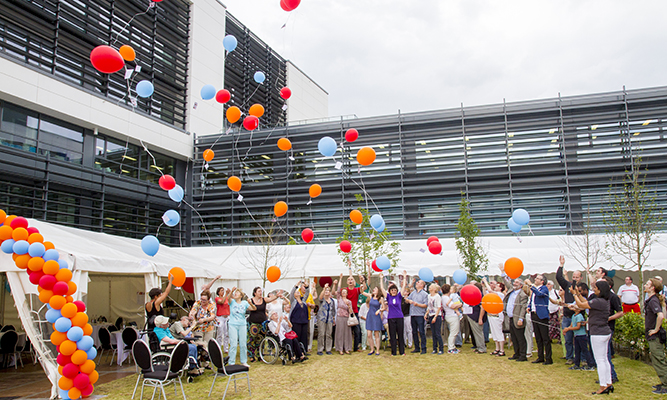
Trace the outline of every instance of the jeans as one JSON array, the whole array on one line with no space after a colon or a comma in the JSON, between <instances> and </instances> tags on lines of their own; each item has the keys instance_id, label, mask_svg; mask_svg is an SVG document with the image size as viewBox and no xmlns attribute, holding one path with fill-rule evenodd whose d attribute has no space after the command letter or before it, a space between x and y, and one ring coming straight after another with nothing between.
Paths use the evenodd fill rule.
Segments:
<instances>
[{"instance_id":1,"label":"jeans","mask_svg":"<svg viewBox=\"0 0 667 400\"><path fill-rule=\"evenodd\" d=\"M564 344L565 342L566 356L565 354L566 359L570 360L574 358L574 348L573 344L574 340L574 331L569 331L564 334L565 339ZM563 329L571 326L571 321L572 321L571 317L562 316L561 327Z\"/></svg>"},{"instance_id":2,"label":"jeans","mask_svg":"<svg viewBox=\"0 0 667 400\"><path fill-rule=\"evenodd\" d=\"M579 367L581 358L585 359L589 368L595 364L592 358L592 355L589 350L588 345L588 339L586 334L582 335L574 336L574 345L575 349L574 354L574 365Z\"/></svg>"},{"instance_id":3,"label":"jeans","mask_svg":"<svg viewBox=\"0 0 667 400\"><path fill-rule=\"evenodd\" d=\"M403 355L405 353L404 338L404 318L389 318L388 321L389 335L392 355L396 355L396 350L398 344L399 354Z\"/></svg>"},{"instance_id":4,"label":"jeans","mask_svg":"<svg viewBox=\"0 0 667 400\"><path fill-rule=\"evenodd\" d=\"M615 371L615 368L612 362L613 348L613 342L611 338L610 338L609 342L609 346L607 354L608 361L610 366L611 370L612 381L616 379L617 379L617 375ZM613 331L612 329L612 333L611 337L613 338L614 329Z\"/></svg>"},{"instance_id":5,"label":"jeans","mask_svg":"<svg viewBox=\"0 0 667 400\"><path fill-rule=\"evenodd\" d=\"M607 386L612 384L611 369L607 357L611 335L591 335L590 337L594 358L596 362L600 386Z\"/></svg>"},{"instance_id":6,"label":"jeans","mask_svg":"<svg viewBox=\"0 0 667 400\"><path fill-rule=\"evenodd\" d=\"M448 339L448 350L456 350L456 340L459 336L460 327L460 323L458 315L449 315L445 317L449 332Z\"/></svg>"},{"instance_id":7,"label":"jeans","mask_svg":"<svg viewBox=\"0 0 667 400\"><path fill-rule=\"evenodd\" d=\"M415 350L421 349L421 353L426 353L426 342L425 325L425 321L423 316L411 316L411 322L413 337L413 341L415 346ZM421 340L421 346L420 343L420 338Z\"/></svg>"},{"instance_id":8,"label":"jeans","mask_svg":"<svg viewBox=\"0 0 667 400\"><path fill-rule=\"evenodd\" d=\"M197 346L193 344L188 343L188 355L190 359L190 369L193 369L197 367L196 361L197 359Z\"/></svg>"},{"instance_id":9,"label":"jeans","mask_svg":"<svg viewBox=\"0 0 667 400\"><path fill-rule=\"evenodd\" d=\"M432 317L429 317L429 322L431 322L432 340L433 338L433 351L437 351L444 352L444 345L442 336L441 331L442 322L442 318L439 314L436 318L435 322L432 322L433 321Z\"/></svg>"},{"instance_id":10,"label":"jeans","mask_svg":"<svg viewBox=\"0 0 667 400\"><path fill-rule=\"evenodd\" d=\"M367 335L366 324L366 320L360 318L359 320L359 324L361 332L361 346L362 350L366 350L367 348Z\"/></svg>"},{"instance_id":11,"label":"jeans","mask_svg":"<svg viewBox=\"0 0 667 400\"><path fill-rule=\"evenodd\" d=\"M487 318L487 321L484 322L483 327L483 335L485 343L489 343L490 326Z\"/></svg>"},{"instance_id":12,"label":"jeans","mask_svg":"<svg viewBox=\"0 0 667 400\"><path fill-rule=\"evenodd\" d=\"M247 358L248 354L247 347L247 325L229 325L230 350L229 353L229 365L234 365L236 361L237 348L239 349L239 353L240 359L241 364L247 364Z\"/></svg>"}]
</instances>

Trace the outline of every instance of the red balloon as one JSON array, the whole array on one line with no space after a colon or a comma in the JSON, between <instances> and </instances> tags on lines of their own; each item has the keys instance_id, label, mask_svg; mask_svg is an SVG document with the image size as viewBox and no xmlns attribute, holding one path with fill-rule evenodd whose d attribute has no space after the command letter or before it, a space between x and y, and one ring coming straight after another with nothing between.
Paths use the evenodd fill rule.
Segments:
<instances>
[{"instance_id":1,"label":"red balloon","mask_svg":"<svg viewBox=\"0 0 667 400\"><path fill-rule=\"evenodd\" d=\"M350 242L346 240L345 240L340 243L340 249L345 253L349 253L351 250L352 246Z\"/></svg>"},{"instance_id":2,"label":"red balloon","mask_svg":"<svg viewBox=\"0 0 667 400\"><path fill-rule=\"evenodd\" d=\"M73 304L75 304L77 307L77 312L85 312L86 308L86 306L84 302L79 300L78 301L74 301Z\"/></svg>"},{"instance_id":3,"label":"red balloon","mask_svg":"<svg viewBox=\"0 0 667 400\"><path fill-rule=\"evenodd\" d=\"M58 282L53 285L53 294L55 295L59 295L63 296L67 294L69 290L69 286L68 283L64 282Z\"/></svg>"},{"instance_id":4,"label":"red balloon","mask_svg":"<svg viewBox=\"0 0 667 400\"><path fill-rule=\"evenodd\" d=\"M287 87L284 87L280 90L280 94L281 98L285 99L285 100L290 98L292 94L291 90Z\"/></svg>"},{"instance_id":5,"label":"red balloon","mask_svg":"<svg viewBox=\"0 0 667 400\"><path fill-rule=\"evenodd\" d=\"M300 0L281 0L280 3L282 9L289 12L297 8L300 4Z\"/></svg>"},{"instance_id":6,"label":"red balloon","mask_svg":"<svg viewBox=\"0 0 667 400\"><path fill-rule=\"evenodd\" d=\"M89 384L86 388L81 390L82 397L86 398L87 397L88 397L92 394L94 390L94 386L91 384Z\"/></svg>"},{"instance_id":7,"label":"red balloon","mask_svg":"<svg viewBox=\"0 0 667 400\"><path fill-rule=\"evenodd\" d=\"M57 279L52 275L43 275L39 280L39 286L46 290L52 290L57 281Z\"/></svg>"},{"instance_id":8,"label":"red balloon","mask_svg":"<svg viewBox=\"0 0 667 400\"><path fill-rule=\"evenodd\" d=\"M119 52L115 49L106 45L101 45L93 49L90 55L90 60L95 69L103 73L111 74L120 71L125 65L125 61Z\"/></svg>"},{"instance_id":9,"label":"red balloon","mask_svg":"<svg viewBox=\"0 0 667 400\"><path fill-rule=\"evenodd\" d=\"M313 240L314 236L314 232L309 228L304 228L301 234L302 239L307 243L309 243Z\"/></svg>"},{"instance_id":10,"label":"red balloon","mask_svg":"<svg viewBox=\"0 0 667 400\"><path fill-rule=\"evenodd\" d=\"M442 246L439 241L432 241L428 246L430 252L435 255L440 254L442 251Z\"/></svg>"},{"instance_id":11,"label":"red balloon","mask_svg":"<svg viewBox=\"0 0 667 400\"><path fill-rule=\"evenodd\" d=\"M227 102L231 99L231 94L228 90L224 89L220 89L216 94L215 98L218 103L223 103L223 104Z\"/></svg>"},{"instance_id":12,"label":"red balloon","mask_svg":"<svg viewBox=\"0 0 667 400\"><path fill-rule=\"evenodd\" d=\"M248 130L251 131L257 129L259 125L259 120L256 116L250 115L245 118L243 122L243 126Z\"/></svg>"},{"instance_id":13,"label":"red balloon","mask_svg":"<svg viewBox=\"0 0 667 400\"><path fill-rule=\"evenodd\" d=\"M63 366L63 367L71 363L71 358L70 356L66 356L62 354L58 354L57 358L56 360L58 365Z\"/></svg>"},{"instance_id":14,"label":"red balloon","mask_svg":"<svg viewBox=\"0 0 667 400\"><path fill-rule=\"evenodd\" d=\"M194 282L192 277L187 277L185 282L182 287L182 289L188 293L194 293Z\"/></svg>"},{"instance_id":15,"label":"red balloon","mask_svg":"<svg viewBox=\"0 0 667 400\"><path fill-rule=\"evenodd\" d=\"M33 227L28 227L27 230L29 234L30 235L34 233L39 233L39 230L37 228Z\"/></svg>"},{"instance_id":16,"label":"red balloon","mask_svg":"<svg viewBox=\"0 0 667 400\"><path fill-rule=\"evenodd\" d=\"M327 283L331 287L333 283L333 281L331 277L323 277L319 278L318 282L321 287L324 287Z\"/></svg>"},{"instance_id":17,"label":"red balloon","mask_svg":"<svg viewBox=\"0 0 667 400\"><path fill-rule=\"evenodd\" d=\"M82 390L86 388L90 383L89 377L86 373L82 373L78 375L73 379L73 381L74 385L77 389Z\"/></svg>"},{"instance_id":18,"label":"red balloon","mask_svg":"<svg viewBox=\"0 0 667 400\"><path fill-rule=\"evenodd\" d=\"M348 142L352 142L356 141L359 135L357 130L355 129L349 129L345 134L345 140Z\"/></svg>"},{"instance_id":19,"label":"red balloon","mask_svg":"<svg viewBox=\"0 0 667 400\"><path fill-rule=\"evenodd\" d=\"M163 176L159 178L159 185L162 189L167 191L172 189L175 187L176 183L174 178L170 175L163 175Z\"/></svg>"},{"instance_id":20,"label":"red balloon","mask_svg":"<svg viewBox=\"0 0 667 400\"><path fill-rule=\"evenodd\" d=\"M372 269L377 272L381 272L382 271L378 266L377 268L376 260L373 260L371 264Z\"/></svg>"},{"instance_id":21,"label":"red balloon","mask_svg":"<svg viewBox=\"0 0 667 400\"><path fill-rule=\"evenodd\" d=\"M427 246L430 245L431 242L435 241L439 241L439 239L435 236L430 236L427 240Z\"/></svg>"},{"instance_id":22,"label":"red balloon","mask_svg":"<svg viewBox=\"0 0 667 400\"><path fill-rule=\"evenodd\" d=\"M11 221L10 225L12 229L22 228L27 229L28 227L28 222L25 218L21 217L16 217Z\"/></svg>"},{"instance_id":23,"label":"red balloon","mask_svg":"<svg viewBox=\"0 0 667 400\"><path fill-rule=\"evenodd\" d=\"M79 366L73 363L69 363L63 367L63 371L62 375L69 379L73 379L77 376L78 376L80 371Z\"/></svg>"},{"instance_id":24,"label":"red balloon","mask_svg":"<svg viewBox=\"0 0 667 400\"><path fill-rule=\"evenodd\" d=\"M41 271L37 271L30 273L29 278L30 282L36 285L38 285L40 281L41 278L45 275L43 271L39 270ZM29 268L28 271L30 271Z\"/></svg>"},{"instance_id":25,"label":"red balloon","mask_svg":"<svg viewBox=\"0 0 667 400\"><path fill-rule=\"evenodd\" d=\"M481 303L482 298L482 294L480 290L476 286L472 284L468 284L461 289L460 295L462 300L467 304L471 306L475 306Z\"/></svg>"}]
</instances>

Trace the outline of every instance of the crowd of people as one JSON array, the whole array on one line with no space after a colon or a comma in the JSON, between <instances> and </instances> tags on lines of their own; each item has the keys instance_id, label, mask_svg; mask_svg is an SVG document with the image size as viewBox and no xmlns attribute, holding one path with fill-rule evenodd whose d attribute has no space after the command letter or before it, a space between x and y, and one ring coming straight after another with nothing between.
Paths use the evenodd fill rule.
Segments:
<instances>
[{"instance_id":1,"label":"crowd of people","mask_svg":"<svg viewBox=\"0 0 667 400\"><path fill-rule=\"evenodd\" d=\"M556 276L560 291L540 273L531 279L509 279L499 264L502 281L487 280L471 281L483 294L494 293L503 300L503 312L488 314L481 303L471 306L461 300L461 285L430 283L408 277L406 271L393 278L380 276L377 286L370 285L371 273L354 277L351 266L344 286L342 273L331 285L325 283L318 295L316 281L300 281L288 292L279 289L265 296L261 288L255 288L249 298L238 288L218 288L214 299L209 291L219 276L206 285L188 314L170 326L160 307L172 287L171 280L165 290L155 289L150 292L151 299L145 306L147 316L162 340L168 343L193 335L203 343L215 338L229 356L229 364L236 364L238 351L240 363L246 366L260 358L259 345L267 333L276 336L283 346L289 346L293 362L303 362L312 354L315 326L317 330L316 352L318 356L331 355L334 350L341 355L368 351L368 356L380 355L382 346L388 339L391 356L405 356L408 348L413 353L428 354L426 332L430 326L433 355L443 355L446 342L448 354L459 354L464 342L471 341L473 353L504 357L510 345L514 352L506 359L524 363L534 356L533 364L554 365L553 341L563 341L564 357L570 370L597 371L599 387L593 394L613 393L618 377L612 361L613 350L612 339L616 320L626 313L639 312L640 291L629 276L625 278L625 284L614 291L614 281L603 267L587 273L590 285L584 282L584 273L575 270L570 278L564 267L565 259L562 255ZM665 330L660 327L665 314L665 300L662 279L655 277L644 283L644 306L646 333L652 362L660 381L653 393L667 394L667 363L664 352ZM486 348L490 336L496 348L491 352Z\"/></svg>"}]
</instances>

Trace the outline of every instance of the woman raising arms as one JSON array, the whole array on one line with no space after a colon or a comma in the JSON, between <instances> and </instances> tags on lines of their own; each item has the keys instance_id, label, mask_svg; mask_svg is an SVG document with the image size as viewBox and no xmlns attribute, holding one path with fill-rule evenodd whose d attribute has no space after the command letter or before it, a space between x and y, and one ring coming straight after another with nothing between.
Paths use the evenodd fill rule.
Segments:
<instances>
[{"instance_id":1,"label":"woman raising arms","mask_svg":"<svg viewBox=\"0 0 667 400\"><path fill-rule=\"evenodd\" d=\"M388 309L388 328L392 355L397 355L396 348L398 344L399 355L405 355L404 328L404 318L401 306L403 297L402 293L404 293L406 289L407 277L407 272L404 270L400 293L394 282L389 285L388 292L384 290L383 278L380 279L380 289L382 294L386 296Z\"/></svg>"}]
</instances>

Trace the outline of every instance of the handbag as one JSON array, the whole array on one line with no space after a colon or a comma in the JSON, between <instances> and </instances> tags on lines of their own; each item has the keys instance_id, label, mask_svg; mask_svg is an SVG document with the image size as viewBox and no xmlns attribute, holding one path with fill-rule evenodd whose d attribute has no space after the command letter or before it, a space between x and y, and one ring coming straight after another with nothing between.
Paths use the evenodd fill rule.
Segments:
<instances>
[{"instance_id":1,"label":"handbag","mask_svg":"<svg viewBox=\"0 0 667 400\"><path fill-rule=\"evenodd\" d=\"M285 338L290 339L296 339L297 337L297 336L296 332L292 331L290 331L285 333Z\"/></svg>"},{"instance_id":2,"label":"handbag","mask_svg":"<svg viewBox=\"0 0 667 400\"><path fill-rule=\"evenodd\" d=\"M347 321L347 325L350 326L355 326L359 325L359 321L357 317L354 314L350 314Z\"/></svg>"}]
</instances>

